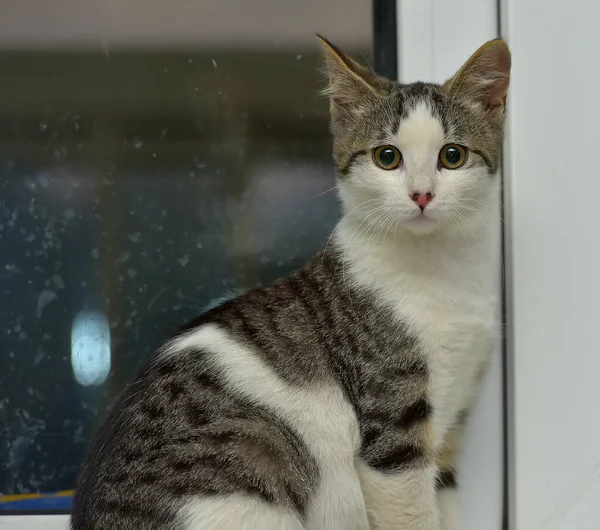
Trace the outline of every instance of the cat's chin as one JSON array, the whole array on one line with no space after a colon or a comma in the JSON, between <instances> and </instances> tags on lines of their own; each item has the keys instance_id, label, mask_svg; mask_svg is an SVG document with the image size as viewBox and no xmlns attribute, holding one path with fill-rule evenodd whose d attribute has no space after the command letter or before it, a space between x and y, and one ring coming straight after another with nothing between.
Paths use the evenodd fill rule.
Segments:
<instances>
[{"instance_id":1,"label":"cat's chin","mask_svg":"<svg viewBox=\"0 0 600 530\"><path fill-rule=\"evenodd\" d=\"M416 235L425 235L432 234L439 231L442 227L441 223L437 220L426 216L420 215L401 224L406 231Z\"/></svg>"}]
</instances>

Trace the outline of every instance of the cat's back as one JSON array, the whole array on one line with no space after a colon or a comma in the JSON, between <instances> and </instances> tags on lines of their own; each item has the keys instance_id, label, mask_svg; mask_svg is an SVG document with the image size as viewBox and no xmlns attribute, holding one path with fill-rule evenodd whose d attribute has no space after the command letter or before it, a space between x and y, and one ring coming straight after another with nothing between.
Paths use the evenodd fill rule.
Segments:
<instances>
[{"instance_id":1,"label":"cat's back","mask_svg":"<svg viewBox=\"0 0 600 530\"><path fill-rule=\"evenodd\" d=\"M230 347L234 343L244 346L288 381L305 381L325 375L328 371L327 347L329 341L324 326L328 325L330 333L341 326L339 307L345 297L335 286L339 263L335 252L318 254L301 269L288 277L277 280L271 284L245 293L212 309L181 328L177 337L165 348L168 353L185 351L191 346L195 347L205 342L208 347L219 347L217 335L226 335L226 341Z\"/></svg>"}]
</instances>

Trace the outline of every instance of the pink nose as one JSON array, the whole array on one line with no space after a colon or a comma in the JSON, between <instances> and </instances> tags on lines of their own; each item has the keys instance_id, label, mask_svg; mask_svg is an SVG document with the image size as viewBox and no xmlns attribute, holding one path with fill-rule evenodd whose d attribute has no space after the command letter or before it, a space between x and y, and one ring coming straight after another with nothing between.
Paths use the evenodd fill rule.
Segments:
<instances>
[{"instance_id":1,"label":"pink nose","mask_svg":"<svg viewBox=\"0 0 600 530\"><path fill-rule=\"evenodd\" d=\"M432 199L433 195L430 191L426 193L414 193L410 196L413 201L417 204L422 212Z\"/></svg>"}]
</instances>

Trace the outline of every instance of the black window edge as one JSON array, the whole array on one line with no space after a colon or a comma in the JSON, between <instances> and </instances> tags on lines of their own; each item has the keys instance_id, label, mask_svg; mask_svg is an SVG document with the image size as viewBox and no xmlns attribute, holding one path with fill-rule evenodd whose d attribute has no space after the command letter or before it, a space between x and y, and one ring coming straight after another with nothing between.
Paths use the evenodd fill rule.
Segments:
<instances>
[{"instance_id":1,"label":"black window edge","mask_svg":"<svg viewBox=\"0 0 600 530\"><path fill-rule=\"evenodd\" d=\"M501 526L502 530L511 530L511 499L512 492L510 486L511 475L509 468L511 460L512 428L511 421L513 417L512 408L512 376L513 372L511 364L512 338L510 307L511 302L508 298L510 294L507 290L510 272L505 269L510 265L510 252L509 245L510 229L504 221L509 213L506 207L508 198L505 184L507 161L506 150L502 154L500 192L501 202L500 206L501 224L501 284L502 288L501 297L501 356L502 408L502 440L503 444L502 461L502 517ZM496 0L496 33L498 37L503 36L503 0Z\"/></svg>"},{"instance_id":2,"label":"black window edge","mask_svg":"<svg viewBox=\"0 0 600 530\"><path fill-rule=\"evenodd\" d=\"M373 43L374 65L375 71L379 74L393 80L397 80L398 78L397 21L397 0L373 0L372 8L373 12L372 20L373 22Z\"/></svg>"}]
</instances>

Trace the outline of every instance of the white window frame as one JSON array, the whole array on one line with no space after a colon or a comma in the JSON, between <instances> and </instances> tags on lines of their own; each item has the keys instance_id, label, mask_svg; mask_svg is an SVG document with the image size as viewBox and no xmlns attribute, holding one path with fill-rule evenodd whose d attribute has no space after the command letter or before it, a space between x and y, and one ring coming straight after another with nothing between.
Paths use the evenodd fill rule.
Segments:
<instances>
[{"instance_id":1,"label":"white window frame","mask_svg":"<svg viewBox=\"0 0 600 530\"><path fill-rule=\"evenodd\" d=\"M600 4L595 0L548 1L528 0L501 0L502 28L513 51L513 71L509 101L505 165L507 229L507 320L509 364L509 501L511 530L595 530L600 528L600 384L600 349L598 337L600 286L598 275L600 268L600 211L596 205L600 187L598 156L600 109L597 104L598 60L597 21L600 16Z\"/></svg>"},{"instance_id":2,"label":"white window frame","mask_svg":"<svg viewBox=\"0 0 600 530\"><path fill-rule=\"evenodd\" d=\"M69 515L7 515L0 517L0 530L66 530L68 527Z\"/></svg>"}]
</instances>

